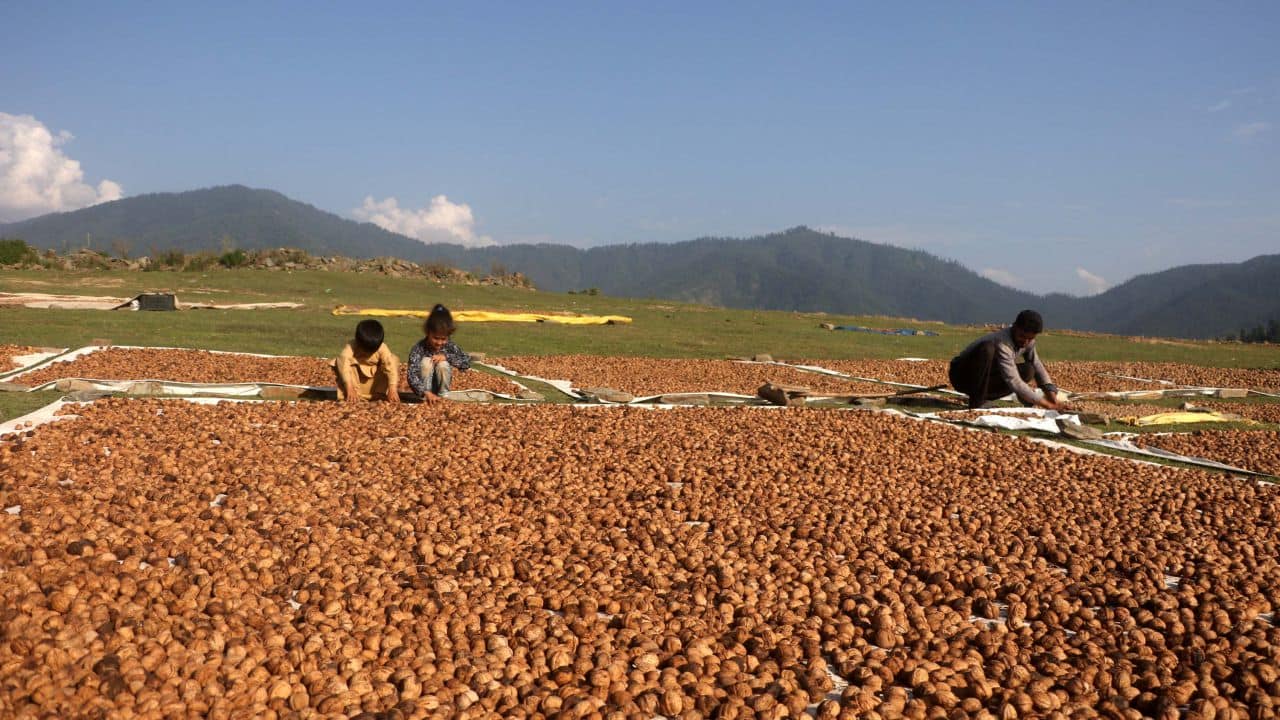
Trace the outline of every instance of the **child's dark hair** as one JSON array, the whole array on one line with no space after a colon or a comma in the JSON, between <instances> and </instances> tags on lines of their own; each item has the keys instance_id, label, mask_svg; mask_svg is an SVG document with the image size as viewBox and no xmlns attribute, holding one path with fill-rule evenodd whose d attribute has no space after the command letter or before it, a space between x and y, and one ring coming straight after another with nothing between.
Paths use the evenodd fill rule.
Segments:
<instances>
[{"instance_id":1,"label":"child's dark hair","mask_svg":"<svg viewBox=\"0 0 1280 720\"><path fill-rule=\"evenodd\" d=\"M424 334L445 335L451 335L455 332L456 328L451 312L442 304L436 304L432 309L427 318L424 324Z\"/></svg>"},{"instance_id":2,"label":"child's dark hair","mask_svg":"<svg viewBox=\"0 0 1280 720\"><path fill-rule=\"evenodd\" d=\"M383 327L378 320L367 319L359 322L356 327L354 340L356 347L365 352L371 353L377 351L384 341L385 336Z\"/></svg>"}]
</instances>

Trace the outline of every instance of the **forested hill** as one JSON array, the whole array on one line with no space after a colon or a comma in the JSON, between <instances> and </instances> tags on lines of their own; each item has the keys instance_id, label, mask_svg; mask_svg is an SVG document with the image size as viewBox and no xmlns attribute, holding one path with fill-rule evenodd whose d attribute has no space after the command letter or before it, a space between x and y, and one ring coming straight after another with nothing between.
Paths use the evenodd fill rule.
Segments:
<instances>
[{"instance_id":1,"label":"forested hill","mask_svg":"<svg viewBox=\"0 0 1280 720\"><path fill-rule=\"evenodd\" d=\"M466 270L488 272L495 264L527 275L539 289L558 291L596 288L609 295L674 299L733 307L902 316L958 323L1005 322L1021 307L1040 307L1051 326L1142 335L1214 338L1280 318L1280 255L1261 256L1243 263L1186 266L1135 278L1095 297L1039 296L1001 286L958 264L927 253L821 233L803 227L750 239L704 238L685 242L601 246L585 250L561 245L514 245L472 249L446 244L427 245L368 223L356 223L271 191L231 186L186 192L146 195L0 226L0 237L18 237L37 247L62 250L83 247L87 238L95 249L139 255L174 249L187 252L296 247L317 255L342 255L359 258L391 256L419 262L439 262Z\"/></svg>"},{"instance_id":2,"label":"forested hill","mask_svg":"<svg viewBox=\"0 0 1280 720\"><path fill-rule=\"evenodd\" d=\"M185 192L139 195L70 212L51 214L0 226L0 236L21 238L34 247L63 251L87 246L105 252L126 252L136 255L150 255L170 249L186 252L221 251L227 243L244 250L296 247L317 255L339 255L356 258L390 256L413 260L421 258L424 244L369 223L356 223L273 191L234 185Z\"/></svg>"}]
</instances>

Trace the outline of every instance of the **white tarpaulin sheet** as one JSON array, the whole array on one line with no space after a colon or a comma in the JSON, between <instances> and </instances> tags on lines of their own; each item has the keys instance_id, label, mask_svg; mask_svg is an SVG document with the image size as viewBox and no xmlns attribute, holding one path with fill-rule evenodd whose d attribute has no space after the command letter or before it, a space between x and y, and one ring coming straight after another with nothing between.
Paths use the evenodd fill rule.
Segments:
<instances>
[{"instance_id":1,"label":"white tarpaulin sheet","mask_svg":"<svg viewBox=\"0 0 1280 720\"><path fill-rule=\"evenodd\" d=\"M523 375L500 365L485 363L475 362L474 365L482 365L501 373L517 378L525 378L546 384L571 397L582 399L585 396L573 387L572 381L566 380L556 380L543 378L531 375Z\"/></svg>"},{"instance_id":2,"label":"white tarpaulin sheet","mask_svg":"<svg viewBox=\"0 0 1280 720\"><path fill-rule=\"evenodd\" d=\"M36 427L51 422L75 418L75 415L57 415L57 412L67 405L78 404L59 400L20 417L0 423L0 435L26 431L29 427Z\"/></svg>"},{"instance_id":3,"label":"white tarpaulin sheet","mask_svg":"<svg viewBox=\"0 0 1280 720\"><path fill-rule=\"evenodd\" d=\"M15 377L67 352L66 347L42 352L14 356L10 359L17 367L0 373L0 380L8 381L11 377Z\"/></svg>"}]
</instances>

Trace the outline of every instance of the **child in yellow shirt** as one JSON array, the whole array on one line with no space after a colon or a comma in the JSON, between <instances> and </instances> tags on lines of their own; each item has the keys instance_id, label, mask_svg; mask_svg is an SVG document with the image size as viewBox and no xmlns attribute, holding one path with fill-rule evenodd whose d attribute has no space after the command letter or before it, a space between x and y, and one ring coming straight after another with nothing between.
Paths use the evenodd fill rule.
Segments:
<instances>
[{"instance_id":1,"label":"child in yellow shirt","mask_svg":"<svg viewBox=\"0 0 1280 720\"><path fill-rule=\"evenodd\" d=\"M362 400L384 400L398 403L399 358L384 344L384 330L379 320L365 319L357 324L354 338L346 344L338 356L330 363L335 373L337 392L339 401L355 402Z\"/></svg>"}]
</instances>

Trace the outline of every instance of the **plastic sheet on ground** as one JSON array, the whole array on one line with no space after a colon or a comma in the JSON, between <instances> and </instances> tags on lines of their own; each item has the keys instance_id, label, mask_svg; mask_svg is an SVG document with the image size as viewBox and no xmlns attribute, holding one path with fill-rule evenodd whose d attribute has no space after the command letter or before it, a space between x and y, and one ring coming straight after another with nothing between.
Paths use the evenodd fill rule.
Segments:
<instances>
[{"instance_id":1,"label":"plastic sheet on ground","mask_svg":"<svg viewBox=\"0 0 1280 720\"><path fill-rule=\"evenodd\" d=\"M550 379L529 375L523 375L500 365L489 363L483 363L476 361L473 365L483 366L515 378L525 378L548 385L573 398L582 399L583 395L573 387L572 381L560 379Z\"/></svg>"},{"instance_id":2,"label":"plastic sheet on ground","mask_svg":"<svg viewBox=\"0 0 1280 720\"><path fill-rule=\"evenodd\" d=\"M841 326L834 326L834 330L858 332L865 333L886 335L905 336L937 336L938 332L908 328L872 328L860 326Z\"/></svg>"},{"instance_id":3,"label":"plastic sheet on ground","mask_svg":"<svg viewBox=\"0 0 1280 720\"><path fill-rule=\"evenodd\" d=\"M119 309L138 310L140 306L139 296L135 294L132 298L120 297L35 293L0 293L0 305L19 306L36 309L78 309L115 310ZM242 303L176 302L176 310L195 309L287 309L303 307L302 303L290 302Z\"/></svg>"},{"instance_id":4,"label":"plastic sheet on ground","mask_svg":"<svg viewBox=\"0 0 1280 720\"><path fill-rule=\"evenodd\" d=\"M1140 427L1179 424L1230 422L1250 422L1238 416L1232 416L1217 412L1173 411L1134 418L1132 424Z\"/></svg>"},{"instance_id":5,"label":"plastic sheet on ground","mask_svg":"<svg viewBox=\"0 0 1280 720\"><path fill-rule=\"evenodd\" d=\"M280 388L297 389L299 393L307 391L333 391L332 387L320 387L259 382L253 383L190 383L149 379L127 380L106 380L86 378L61 378L30 388L31 392L60 389L88 390L182 397L187 396L209 395L252 398L261 397L265 388Z\"/></svg>"},{"instance_id":6,"label":"plastic sheet on ground","mask_svg":"<svg viewBox=\"0 0 1280 720\"><path fill-rule=\"evenodd\" d=\"M788 363L779 361L760 361L740 360L736 362L751 364L771 364L814 373L837 377L847 380L885 385L891 387L902 389L924 390L929 389L929 386L898 382L872 378L856 376L815 365L808 365ZM962 393L946 388L931 389L930 392L957 397L967 397ZM913 360L910 358L902 358L906 360Z\"/></svg>"},{"instance_id":7,"label":"plastic sheet on ground","mask_svg":"<svg viewBox=\"0 0 1280 720\"><path fill-rule=\"evenodd\" d=\"M62 400L57 400L25 415L0 423L0 436L18 432L24 432L29 429L51 422L75 418L75 415L61 415L57 414L64 406L78 404Z\"/></svg>"},{"instance_id":8,"label":"plastic sheet on ground","mask_svg":"<svg viewBox=\"0 0 1280 720\"><path fill-rule=\"evenodd\" d=\"M67 348L60 348L42 352L13 356L10 360L18 366L0 373L0 381L7 381L11 378L33 369L52 359L56 358L67 352Z\"/></svg>"},{"instance_id":9,"label":"plastic sheet on ground","mask_svg":"<svg viewBox=\"0 0 1280 720\"><path fill-rule=\"evenodd\" d=\"M1181 463L1210 468L1246 475L1264 477L1276 477L1265 473L1257 472L1203 458L1185 455L1157 448L1145 448L1135 445L1127 440L1104 438L1105 439L1081 441L1087 444L1119 450L1123 452L1175 461Z\"/></svg>"},{"instance_id":10,"label":"plastic sheet on ground","mask_svg":"<svg viewBox=\"0 0 1280 720\"><path fill-rule=\"evenodd\" d=\"M7 381L19 381L20 377L29 372L43 368L55 362L69 362L90 354L100 351L110 349L141 350L176 350L192 352L206 352L211 354L234 355L268 358L298 357L233 351L208 350L189 348L162 346L102 345L84 347L50 356L38 362L16 371L12 375L2 376Z\"/></svg>"},{"instance_id":11,"label":"plastic sheet on ground","mask_svg":"<svg viewBox=\"0 0 1280 720\"><path fill-rule=\"evenodd\" d=\"M461 310L452 312L453 320L461 322L543 322L556 324L579 325L631 324L632 318L626 316L608 315L601 316L580 314L500 312L494 311ZM366 308L339 305L332 310L333 315L354 315L378 317L415 317L426 318L429 314L429 310L417 310Z\"/></svg>"}]
</instances>

